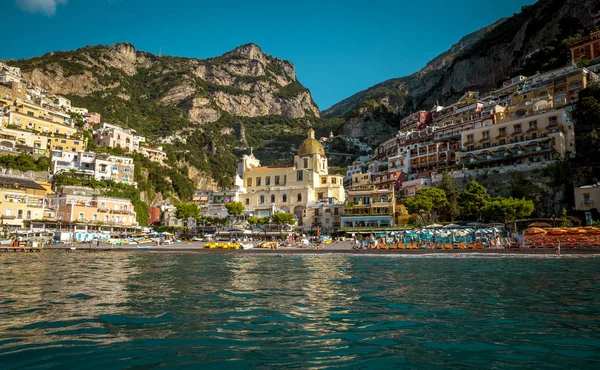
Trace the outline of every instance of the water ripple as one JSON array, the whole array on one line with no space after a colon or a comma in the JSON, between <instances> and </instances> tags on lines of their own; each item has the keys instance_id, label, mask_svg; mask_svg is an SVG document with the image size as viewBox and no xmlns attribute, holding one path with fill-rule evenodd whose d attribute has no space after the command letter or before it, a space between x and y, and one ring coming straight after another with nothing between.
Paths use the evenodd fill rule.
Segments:
<instances>
[{"instance_id":1,"label":"water ripple","mask_svg":"<svg viewBox=\"0 0 600 370\"><path fill-rule=\"evenodd\" d=\"M210 368L313 368L336 367L371 368L432 368L597 368L600 362L600 258L540 258L468 255L457 257L387 256L309 255L274 258L266 255L86 254L41 253L33 255L3 255L0 264L0 363L1 369L76 368L80 369L133 368Z\"/></svg>"}]
</instances>

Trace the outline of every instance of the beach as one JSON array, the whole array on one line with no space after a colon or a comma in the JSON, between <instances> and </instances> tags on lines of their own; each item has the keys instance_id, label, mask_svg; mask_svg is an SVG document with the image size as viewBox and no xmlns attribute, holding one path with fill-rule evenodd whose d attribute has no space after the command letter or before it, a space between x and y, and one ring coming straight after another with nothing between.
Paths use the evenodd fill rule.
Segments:
<instances>
[{"instance_id":1,"label":"beach","mask_svg":"<svg viewBox=\"0 0 600 370\"><path fill-rule=\"evenodd\" d=\"M324 245L322 249L317 249L313 246L309 247L281 247L274 250L266 248L238 249L214 249L204 248L205 242L183 242L170 245L162 245L158 246L153 244L137 245L112 245L103 243L97 246L86 243L76 244L73 251L70 245L60 244L45 247L44 250L51 251L90 252L121 252L144 253L189 253L212 254L339 254L366 255L403 254L417 255L430 254L470 254L499 255L503 254L520 255L530 254L535 255L555 255L555 248L512 248L508 249L500 248L466 249L362 249L354 249L350 241L336 242ZM600 255L600 249L579 247L581 248L561 248L561 255Z\"/></svg>"}]
</instances>

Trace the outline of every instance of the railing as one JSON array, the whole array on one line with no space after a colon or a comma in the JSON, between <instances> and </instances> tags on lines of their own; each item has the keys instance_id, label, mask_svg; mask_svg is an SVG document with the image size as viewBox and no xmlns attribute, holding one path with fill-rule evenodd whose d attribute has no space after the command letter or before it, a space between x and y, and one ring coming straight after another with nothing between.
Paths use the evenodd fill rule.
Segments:
<instances>
[{"instance_id":1,"label":"railing","mask_svg":"<svg viewBox=\"0 0 600 370\"><path fill-rule=\"evenodd\" d=\"M592 200L583 200L585 201L581 202L581 207L584 208L590 208L594 206L594 201Z\"/></svg>"}]
</instances>

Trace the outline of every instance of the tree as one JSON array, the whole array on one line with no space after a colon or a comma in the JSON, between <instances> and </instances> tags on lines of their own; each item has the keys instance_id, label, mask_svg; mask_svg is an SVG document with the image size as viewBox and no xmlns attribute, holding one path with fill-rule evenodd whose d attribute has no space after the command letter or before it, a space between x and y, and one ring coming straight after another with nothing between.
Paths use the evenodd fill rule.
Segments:
<instances>
[{"instance_id":1,"label":"tree","mask_svg":"<svg viewBox=\"0 0 600 370\"><path fill-rule=\"evenodd\" d=\"M481 214L487 221L497 221L507 223L522 218L526 217L532 214L534 210L534 205L532 201L524 198L520 199L511 197L509 198L498 197L486 203L486 204L481 210Z\"/></svg>"},{"instance_id":2,"label":"tree","mask_svg":"<svg viewBox=\"0 0 600 370\"><path fill-rule=\"evenodd\" d=\"M481 215L481 210L490 200L490 196L484 187L474 180L471 180L466 189L460 194L461 210L461 215L466 220L477 220Z\"/></svg>"},{"instance_id":3,"label":"tree","mask_svg":"<svg viewBox=\"0 0 600 370\"><path fill-rule=\"evenodd\" d=\"M189 218L200 219L200 209L197 203L193 202L189 202L187 203L180 203L176 204L176 209L175 216L179 219L183 220L186 227L186 231L189 229L187 225L187 221Z\"/></svg>"},{"instance_id":4,"label":"tree","mask_svg":"<svg viewBox=\"0 0 600 370\"><path fill-rule=\"evenodd\" d=\"M227 209L229 215L234 216L239 216L246 210L241 202L231 202L225 204L225 208Z\"/></svg>"},{"instance_id":5,"label":"tree","mask_svg":"<svg viewBox=\"0 0 600 370\"><path fill-rule=\"evenodd\" d=\"M295 215L293 214L281 212L276 212L278 213L274 213L271 217L271 221L275 224L279 225L281 228L285 225L292 225L294 221L295 217Z\"/></svg>"},{"instance_id":6,"label":"tree","mask_svg":"<svg viewBox=\"0 0 600 370\"><path fill-rule=\"evenodd\" d=\"M448 172L445 172L439 185L438 188L444 191L446 195L447 203L445 206L440 207L440 214L443 219L451 222L455 220L460 214L459 197L460 199L460 188L456 185L451 177Z\"/></svg>"},{"instance_id":7,"label":"tree","mask_svg":"<svg viewBox=\"0 0 600 370\"><path fill-rule=\"evenodd\" d=\"M422 215L431 213L433 210L438 211L443 207L447 206L448 202L444 191L440 189L432 187L420 189L416 192L414 197L409 198L405 201L405 205L409 213L419 215L422 220Z\"/></svg>"}]
</instances>

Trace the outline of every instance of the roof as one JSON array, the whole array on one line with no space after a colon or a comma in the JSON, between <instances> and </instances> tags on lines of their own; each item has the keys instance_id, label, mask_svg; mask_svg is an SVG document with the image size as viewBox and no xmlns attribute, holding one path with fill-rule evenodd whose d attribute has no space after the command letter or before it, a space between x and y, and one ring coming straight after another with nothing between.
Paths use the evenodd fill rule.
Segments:
<instances>
[{"instance_id":1,"label":"roof","mask_svg":"<svg viewBox=\"0 0 600 370\"><path fill-rule=\"evenodd\" d=\"M46 190L44 187L38 184L32 179L21 178L13 177L0 176L0 186L6 186L6 185L18 187L23 188L39 190Z\"/></svg>"},{"instance_id":2,"label":"roof","mask_svg":"<svg viewBox=\"0 0 600 370\"><path fill-rule=\"evenodd\" d=\"M314 138L314 130L310 129L308 133L308 138L304 140L304 141L300 146L297 153L298 156L309 155L320 154L321 156L325 156L325 151L322 145L319 141Z\"/></svg>"}]
</instances>

